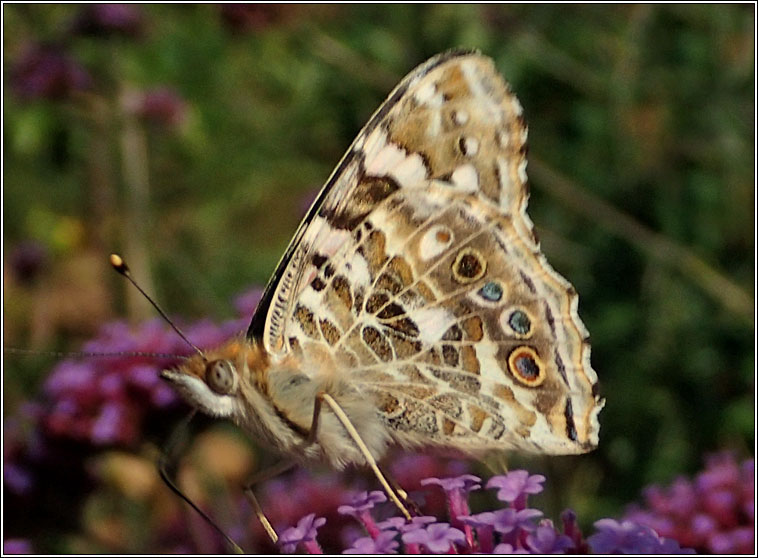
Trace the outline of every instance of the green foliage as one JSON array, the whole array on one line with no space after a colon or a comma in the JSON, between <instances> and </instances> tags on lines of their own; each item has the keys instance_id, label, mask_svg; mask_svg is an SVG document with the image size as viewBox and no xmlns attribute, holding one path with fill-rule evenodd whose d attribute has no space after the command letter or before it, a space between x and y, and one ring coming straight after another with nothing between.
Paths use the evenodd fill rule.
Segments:
<instances>
[{"instance_id":1,"label":"green foliage","mask_svg":"<svg viewBox=\"0 0 758 558\"><path fill-rule=\"evenodd\" d=\"M219 6L140 5L144 21L138 36L98 37L72 36L67 29L79 6L5 5L4 248L9 254L24 240L34 239L51 253L50 266L36 283L6 291L6 335L18 346L76 348L69 336L82 340L98 325L55 313L42 334L33 320L35 297L58 286L52 278L74 257L94 253L105 262L108 252L126 250L128 259L144 259L153 274L149 288L172 314L218 318L231 314L231 297L251 284L264 284L296 228L306 206L369 115L404 74L431 55L456 46L476 47L492 57L523 103L530 128L531 215L550 261L580 292L580 313L592 335L593 361L607 405L601 416L601 443L593 454L553 462L568 485L561 504L582 507L581 518L617 514L648 482L663 482L700 466L702 454L729 446L747 454L753 449L754 377L754 50L752 5L644 5L588 6L424 5L282 6L268 10L261 22L236 31L224 23ZM55 41L90 72L93 88L59 100L14 95L14 67L33 40ZM161 86L175 90L186 105L180 124L171 125L135 120L145 152L129 148L123 94ZM83 283L106 285L100 317L124 311L125 289L103 266L93 268ZM148 179L146 198L135 194L128 172L145 172ZM33 398L31 386L6 374L4 387Z\"/></svg>"}]
</instances>

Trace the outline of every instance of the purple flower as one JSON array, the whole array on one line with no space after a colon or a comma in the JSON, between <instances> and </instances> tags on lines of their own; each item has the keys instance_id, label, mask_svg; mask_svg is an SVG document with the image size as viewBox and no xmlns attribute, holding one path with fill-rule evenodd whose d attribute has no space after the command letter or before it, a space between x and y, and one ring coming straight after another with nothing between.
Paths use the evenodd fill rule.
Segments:
<instances>
[{"instance_id":1,"label":"purple flower","mask_svg":"<svg viewBox=\"0 0 758 558\"><path fill-rule=\"evenodd\" d=\"M423 545L432 553L447 553L454 543L464 543L466 539L464 533L460 530L450 526L448 523L433 523L407 532L402 535L402 540L407 544L418 544Z\"/></svg>"},{"instance_id":2,"label":"purple flower","mask_svg":"<svg viewBox=\"0 0 758 558\"><path fill-rule=\"evenodd\" d=\"M442 479L436 478L428 478L421 481L421 486L427 486L433 484L441 486L446 493L449 513L452 525L457 528L462 528L471 547L474 543L471 527L461 522L460 517L469 515L469 508L467 498L467 492L481 489L481 478L471 474L465 474L455 477Z\"/></svg>"},{"instance_id":3,"label":"purple flower","mask_svg":"<svg viewBox=\"0 0 758 558\"><path fill-rule=\"evenodd\" d=\"M142 13L139 7L133 4L90 4L80 10L71 25L70 29L72 33L83 36L106 37L112 35L137 36L141 33L143 21Z\"/></svg>"},{"instance_id":4,"label":"purple flower","mask_svg":"<svg viewBox=\"0 0 758 558\"><path fill-rule=\"evenodd\" d=\"M245 316L245 319L249 321L249 316L252 316L262 297L263 289L255 287L235 297L234 304L236 310L240 316Z\"/></svg>"},{"instance_id":5,"label":"purple flower","mask_svg":"<svg viewBox=\"0 0 758 558\"><path fill-rule=\"evenodd\" d=\"M3 554L33 554L34 552L30 542L25 539L14 539L10 538L3 541Z\"/></svg>"},{"instance_id":6,"label":"purple flower","mask_svg":"<svg viewBox=\"0 0 758 558\"><path fill-rule=\"evenodd\" d=\"M494 544L493 532L496 519L494 512L484 512L471 516L462 516L458 518L470 529L472 527L476 529L479 549L482 553L492 553Z\"/></svg>"},{"instance_id":7,"label":"purple flower","mask_svg":"<svg viewBox=\"0 0 758 558\"><path fill-rule=\"evenodd\" d=\"M568 536L558 533L550 521L545 524L538 526L536 530L528 535L525 542L528 549L535 553L542 554L552 554L561 553L574 547L573 541Z\"/></svg>"},{"instance_id":8,"label":"purple flower","mask_svg":"<svg viewBox=\"0 0 758 558\"><path fill-rule=\"evenodd\" d=\"M716 554L750 554L749 549L754 548L754 537L755 533L753 527L740 527L732 530L716 533L711 535L708 540L709 549Z\"/></svg>"},{"instance_id":9,"label":"purple flower","mask_svg":"<svg viewBox=\"0 0 758 558\"><path fill-rule=\"evenodd\" d=\"M385 495L382 491L373 491L369 493L364 491L354 495L352 505L343 505L338 507L338 513L345 515L351 515L362 522L368 533L373 538L377 538L380 533L380 529L369 512L374 506L377 503L385 502L387 499Z\"/></svg>"},{"instance_id":10,"label":"purple flower","mask_svg":"<svg viewBox=\"0 0 758 558\"><path fill-rule=\"evenodd\" d=\"M4 486L16 494L22 495L28 493L31 489L33 485L33 478L31 474L21 466L6 460L4 463L3 474Z\"/></svg>"},{"instance_id":11,"label":"purple flower","mask_svg":"<svg viewBox=\"0 0 758 558\"><path fill-rule=\"evenodd\" d=\"M177 128L186 120L188 109L187 104L178 92L167 87L160 87L134 94L134 98L129 100L128 104L131 111L146 122L169 128Z\"/></svg>"},{"instance_id":12,"label":"purple flower","mask_svg":"<svg viewBox=\"0 0 758 558\"><path fill-rule=\"evenodd\" d=\"M396 534L394 531L386 531L379 534L376 538L368 537L363 537L356 540L351 548L346 549L343 553L346 554L396 554L399 543L395 540Z\"/></svg>"},{"instance_id":13,"label":"purple flower","mask_svg":"<svg viewBox=\"0 0 758 558\"><path fill-rule=\"evenodd\" d=\"M618 522L612 519L604 519L594 522L597 532L586 539L593 552L599 554L679 554L694 553L693 549L682 549L675 540L662 538L652 528L629 521Z\"/></svg>"},{"instance_id":14,"label":"purple flower","mask_svg":"<svg viewBox=\"0 0 758 558\"><path fill-rule=\"evenodd\" d=\"M391 517L383 521L377 523L378 528L383 531L387 531L391 530L400 531L404 530L407 524L407 520L403 517ZM436 521L436 518L432 518L433 521Z\"/></svg>"},{"instance_id":15,"label":"purple flower","mask_svg":"<svg viewBox=\"0 0 758 558\"><path fill-rule=\"evenodd\" d=\"M513 545L506 543L501 543L494 547L493 554L529 554L529 550L519 548L517 549L513 547Z\"/></svg>"},{"instance_id":16,"label":"purple flower","mask_svg":"<svg viewBox=\"0 0 758 558\"><path fill-rule=\"evenodd\" d=\"M16 63L11 71L11 81L14 92L20 99L29 101L38 99L59 100L69 97L75 92L90 88L92 81L89 75L83 67L71 57L64 53L61 47L52 45L38 45L29 48Z\"/></svg>"},{"instance_id":17,"label":"purple flower","mask_svg":"<svg viewBox=\"0 0 758 558\"><path fill-rule=\"evenodd\" d=\"M563 526L563 533L572 540L573 551L577 553L587 554L589 550L586 542L584 541L582 533L578 525L576 513L570 509L566 509L561 514L561 518Z\"/></svg>"},{"instance_id":18,"label":"purple flower","mask_svg":"<svg viewBox=\"0 0 758 558\"><path fill-rule=\"evenodd\" d=\"M542 512L535 509L530 509L516 510L512 508L505 508L494 512L492 525L494 530L502 534L508 534L515 530L521 530L529 532L536 530L535 520L542 516Z\"/></svg>"},{"instance_id":19,"label":"purple flower","mask_svg":"<svg viewBox=\"0 0 758 558\"><path fill-rule=\"evenodd\" d=\"M309 546L315 551L314 545L318 546L315 541L318 528L322 526L326 523L326 519L323 517L316 518L313 513L300 519L296 527L291 527L282 532L277 543L284 553L290 554L294 552L298 544L302 544L307 547Z\"/></svg>"},{"instance_id":20,"label":"purple flower","mask_svg":"<svg viewBox=\"0 0 758 558\"><path fill-rule=\"evenodd\" d=\"M754 502L753 460L749 459L740 466L732 453L726 452L709 456L706 460L706 469L695 477L694 482L680 476L669 487L651 486L644 491L645 507L633 506L626 512L625 519L650 527L656 531L660 536L677 540L680 545L693 548L698 552L717 553L728 552L743 553L752 551L753 539L746 541L741 528L750 527L749 532L753 534Z\"/></svg>"},{"instance_id":21,"label":"purple flower","mask_svg":"<svg viewBox=\"0 0 758 558\"><path fill-rule=\"evenodd\" d=\"M542 484L545 480L544 475L530 475L526 470L516 470L503 475L499 475L491 478L486 485L487 488L498 488L497 499L510 503L515 507L522 510L526 505L527 495L540 493L543 489Z\"/></svg>"},{"instance_id":22,"label":"purple flower","mask_svg":"<svg viewBox=\"0 0 758 558\"><path fill-rule=\"evenodd\" d=\"M421 527L422 528L427 525L437 522L437 518L433 516L415 516L417 517L412 517L410 522L407 522L399 529L401 532L405 532L417 529Z\"/></svg>"},{"instance_id":23,"label":"purple flower","mask_svg":"<svg viewBox=\"0 0 758 558\"><path fill-rule=\"evenodd\" d=\"M438 485L442 487L444 491L449 492L459 491L466 492L481 489L481 479L475 475L469 474L465 474L457 477L440 479L436 478L428 478L421 481L421 486Z\"/></svg>"},{"instance_id":24,"label":"purple flower","mask_svg":"<svg viewBox=\"0 0 758 558\"><path fill-rule=\"evenodd\" d=\"M261 30L273 23L281 19L282 15L285 11L284 7L276 5L258 4L224 4L220 6L220 10L223 22L233 32L238 33Z\"/></svg>"},{"instance_id":25,"label":"purple flower","mask_svg":"<svg viewBox=\"0 0 758 558\"><path fill-rule=\"evenodd\" d=\"M387 499L383 491L376 491L368 492L364 491L354 495L351 505L345 505L339 506L338 511L340 514L349 515L357 515L361 512L372 509L376 503L385 502Z\"/></svg>"},{"instance_id":26,"label":"purple flower","mask_svg":"<svg viewBox=\"0 0 758 558\"><path fill-rule=\"evenodd\" d=\"M9 268L18 279L20 283L29 284L33 283L47 262L49 255L45 246L36 241L28 240L20 243L14 247L9 256Z\"/></svg>"},{"instance_id":27,"label":"purple flower","mask_svg":"<svg viewBox=\"0 0 758 558\"><path fill-rule=\"evenodd\" d=\"M99 416L95 418L91 428L91 440L97 445L110 445L120 442L129 443L134 436L132 429L133 425L129 419L129 412L125 406L115 401L110 401L105 403L101 409Z\"/></svg>"}]
</instances>

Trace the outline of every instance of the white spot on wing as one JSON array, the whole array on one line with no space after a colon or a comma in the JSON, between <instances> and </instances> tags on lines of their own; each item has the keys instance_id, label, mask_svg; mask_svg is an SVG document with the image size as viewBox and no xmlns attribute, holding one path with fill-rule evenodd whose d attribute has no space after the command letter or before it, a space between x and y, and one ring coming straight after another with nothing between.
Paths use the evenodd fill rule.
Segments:
<instances>
[{"instance_id":1,"label":"white spot on wing","mask_svg":"<svg viewBox=\"0 0 758 558\"><path fill-rule=\"evenodd\" d=\"M469 121L469 116L467 112L463 110L453 111L453 119L454 123L460 126L464 125Z\"/></svg>"},{"instance_id":2,"label":"white spot on wing","mask_svg":"<svg viewBox=\"0 0 758 558\"><path fill-rule=\"evenodd\" d=\"M477 139L472 137L468 137L464 139L463 147L464 146L465 155L470 156L476 155L478 151L479 143Z\"/></svg>"},{"instance_id":3,"label":"white spot on wing","mask_svg":"<svg viewBox=\"0 0 758 558\"><path fill-rule=\"evenodd\" d=\"M468 192L476 192L479 188L479 183L478 174L475 167L471 164L467 164L459 167L454 171L451 177L451 182L461 190Z\"/></svg>"},{"instance_id":4,"label":"white spot on wing","mask_svg":"<svg viewBox=\"0 0 758 558\"><path fill-rule=\"evenodd\" d=\"M496 133L497 142L501 149L506 150L508 149L510 141L509 135L503 130L498 130Z\"/></svg>"},{"instance_id":5,"label":"white spot on wing","mask_svg":"<svg viewBox=\"0 0 758 558\"><path fill-rule=\"evenodd\" d=\"M370 160L376 157L376 154L383 148L386 143L386 134L381 127L376 127L371 133L365 141L363 149L366 160Z\"/></svg>"},{"instance_id":6,"label":"white spot on wing","mask_svg":"<svg viewBox=\"0 0 758 558\"><path fill-rule=\"evenodd\" d=\"M396 168L390 170L391 176L395 178L402 188L412 187L426 181L427 174L427 170L422 158L419 154L415 153L405 158Z\"/></svg>"},{"instance_id":7,"label":"white spot on wing","mask_svg":"<svg viewBox=\"0 0 758 558\"><path fill-rule=\"evenodd\" d=\"M367 158L366 165L366 170L367 174L375 176L383 176L387 174L393 169L397 167L405 158L405 151L393 144L388 144L378 151L375 157L371 159Z\"/></svg>"},{"instance_id":8,"label":"white spot on wing","mask_svg":"<svg viewBox=\"0 0 758 558\"><path fill-rule=\"evenodd\" d=\"M453 232L447 227L443 225L436 225L432 227L423 235L419 244L419 255L425 261L429 260L438 256L453 243L454 237Z\"/></svg>"},{"instance_id":9,"label":"white spot on wing","mask_svg":"<svg viewBox=\"0 0 758 558\"><path fill-rule=\"evenodd\" d=\"M333 256L345 243L351 235L349 231L333 228L323 217L317 217L313 222L318 224L318 228L313 229L316 233L310 244L318 247L318 253L329 257Z\"/></svg>"},{"instance_id":10,"label":"white spot on wing","mask_svg":"<svg viewBox=\"0 0 758 558\"><path fill-rule=\"evenodd\" d=\"M437 343L445 332L456 322L456 317L443 308L421 308L421 309L410 311L408 314L411 320L416 324L419 331L419 336L422 341L431 344Z\"/></svg>"},{"instance_id":11,"label":"white spot on wing","mask_svg":"<svg viewBox=\"0 0 758 558\"><path fill-rule=\"evenodd\" d=\"M368 286L371 281L371 277L366 259L357 252L355 252L350 260L351 270L349 278L352 284L362 286Z\"/></svg>"},{"instance_id":12,"label":"white spot on wing","mask_svg":"<svg viewBox=\"0 0 758 558\"><path fill-rule=\"evenodd\" d=\"M436 111L431 114L427 130L426 129L427 136L434 137L439 135L442 128L442 117L440 111Z\"/></svg>"},{"instance_id":13,"label":"white spot on wing","mask_svg":"<svg viewBox=\"0 0 758 558\"><path fill-rule=\"evenodd\" d=\"M429 107L436 108L441 107L444 101L442 94L437 91L436 83L430 81L419 87L415 93L415 97L419 104L425 105Z\"/></svg>"}]
</instances>

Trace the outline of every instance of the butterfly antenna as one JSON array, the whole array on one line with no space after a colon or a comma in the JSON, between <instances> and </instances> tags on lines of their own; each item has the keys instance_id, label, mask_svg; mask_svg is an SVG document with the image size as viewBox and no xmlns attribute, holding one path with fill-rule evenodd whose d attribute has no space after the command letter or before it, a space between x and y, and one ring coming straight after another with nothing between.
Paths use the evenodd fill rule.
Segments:
<instances>
[{"instance_id":1,"label":"butterfly antenna","mask_svg":"<svg viewBox=\"0 0 758 558\"><path fill-rule=\"evenodd\" d=\"M224 532L222 528L205 512L186 495L182 491L176 484L172 477L175 472L176 466L176 462L175 457L178 453L178 449L191 421L194 417L196 412L193 409L177 426L173 431L161 456L159 463L159 473L161 478L168 487L206 521L225 541L235 554L244 554L242 548Z\"/></svg>"},{"instance_id":2,"label":"butterfly antenna","mask_svg":"<svg viewBox=\"0 0 758 558\"><path fill-rule=\"evenodd\" d=\"M189 340L184 334L172 321L155 301L142 288L135 280L132 276L129 268L121 256L115 253L110 255L110 262L113 268L131 282L134 287L145 297L161 316L182 339L197 352L200 356L204 358L204 354L202 350Z\"/></svg>"},{"instance_id":3,"label":"butterfly antenna","mask_svg":"<svg viewBox=\"0 0 758 558\"><path fill-rule=\"evenodd\" d=\"M41 356L67 358L111 358L134 357L167 358L187 358L182 355L171 353L136 351L108 352L99 352L77 351L72 352L54 351L43 351L8 347L4 347L3 352L9 354L36 356Z\"/></svg>"}]
</instances>

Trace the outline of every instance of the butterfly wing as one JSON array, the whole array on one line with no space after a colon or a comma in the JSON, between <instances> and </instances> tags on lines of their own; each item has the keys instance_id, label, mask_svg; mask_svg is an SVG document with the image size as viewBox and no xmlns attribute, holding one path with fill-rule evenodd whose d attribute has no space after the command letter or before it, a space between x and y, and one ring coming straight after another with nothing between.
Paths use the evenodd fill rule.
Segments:
<instances>
[{"instance_id":1,"label":"butterfly wing","mask_svg":"<svg viewBox=\"0 0 758 558\"><path fill-rule=\"evenodd\" d=\"M319 264L336 253L359 222L381 201L398 189L422 186L428 177L448 179L458 187L510 211L516 209L525 217L523 234L531 235L531 224L525 212L528 195L525 185L525 151L526 129L521 118L521 107L497 73L491 60L472 51L454 50L435 56L412 71L398 84L360 132L318 195L289 245L266 289L246 335L251 339L262 339L267 350L276 353L286 351L282 336L286 318L291 315L296 295L312 280ZM479 184L471 183L472 169L461 165L463 153L475 154L477 146L460 133L472 128L496 114L502 124L491 128L503 156L502 164L481 169L484 174ZM466 80L478 83L477 89L466 89ZM491 155L483 145L482 158ZM496 172L498 180L490 180ZM503 189L495 184L507 184Z\"/></svg>"},{"instance_id":2,"label":"butterfly wing","mask_svg":"<svg viewBox=\"0 0 758 558\"><path fill-rule=\"evenodd\" d=\"M603 404L596 393L597 378L590 365L587 332L577 314L577 296L570 284L553 270L541 254L526 213L525 150L526 130L518 103L488 58L469 53L452 53L431 59L405 78L364 128L323 190L280 266L279 278L270 287L265 321L257 314L250 328L272 355L294 355L306 363L329 363L329 368L350 370L351 380L373 400L398 443L433 444L473 450L507 447L546 453L580 453L597 445L598 413Z\"/></svg>"}]
</instances>

